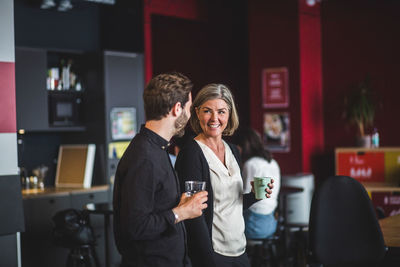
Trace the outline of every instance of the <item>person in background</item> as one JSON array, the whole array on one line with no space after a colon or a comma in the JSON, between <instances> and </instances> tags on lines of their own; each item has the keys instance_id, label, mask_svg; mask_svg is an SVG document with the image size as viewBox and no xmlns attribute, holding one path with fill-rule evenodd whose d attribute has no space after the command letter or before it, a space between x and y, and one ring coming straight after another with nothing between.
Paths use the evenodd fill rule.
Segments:
<instances>
[{"instance_id":1,"label":"person in background","mask_svg":"<svg viewBox=\"0 0 400 267\"><path fill-rule=\"evenodd\" d=\"M194 137L193 134L190 129L186 127L185 134L182 136L175 136L172 138L171 145L169 151L169 156L171 160L172 165L175 166L176 158L179 153L179 152L184 146L187 141L192 139Z\"/></svg>"},{"instance_id":2,"label":"person in background","mask_svg":"<svg viewBox=\"0 0 400 267\"><path fill-rule=\"evenodd\" d=\"M118 164L114 186L113 198L115 242L122 257L122 267L191 266L190 260L187 255L185 226L182 221L200 216L207 205L207 192L201 192L189 198L184 194L180 195L179 181L168 157L169 140L175 135L182 135L186 124L190 116L192 82L187 77L179 73L171 73L167 74L161 74L153 78L146 87L143 94L146 117L146 123L132 140Z\"/></svg>"},{"instance_id":3,"label":"person in background","mask_svg":"<svg viewBox=\"0 0 400 267\"><path fill-rule=\"evenodd\" d=\"M247 239L260 239L268 237L275 233L277 225L277 221L274 215L274 212L278 204L278 195L280 187L280 182L281 178L279 165L272 157L271 153L265 149L260 135L254 130L250 128L243 128L236 132L233 141L239 148L243 162L244 162L242 172L244 187L244 193L250 192L252 188L251 184L254 180L254 177L272 177L274 180L274 194L272 194L270 199L266 199L256 202L244 211L245 227L245 234Z\"/></svg>"},{"instance_id":4,"label":"person in background","mask_svg":"<svg viewBox=\"0 0 400 267\"><path fill-rule=\"evenodd\" d=\"M206 191L208 191L208 207L203 213L202 217L184 221L187 228L189 255L192 261L193 266L206 267L229 267L238 266L249 267L250 263L245 252L246 247L245 228L243 216L243 209L244 201L252 203L255 201L253 193L243 195L243 185L240 167L240 156L236 146L224 141L222 136L231 136L240 124L232 95L228 87L222 84L209 84L200 90L195 99L191 111L190 125L193 131L197 134L195 138L188 141L178 155L175 166L182 189L186 180L199 180L206 181ZM266 196L270 198L271 190L266 189ZM270 189L274 186L269 184Z\"/></svg>"}]
</instances>

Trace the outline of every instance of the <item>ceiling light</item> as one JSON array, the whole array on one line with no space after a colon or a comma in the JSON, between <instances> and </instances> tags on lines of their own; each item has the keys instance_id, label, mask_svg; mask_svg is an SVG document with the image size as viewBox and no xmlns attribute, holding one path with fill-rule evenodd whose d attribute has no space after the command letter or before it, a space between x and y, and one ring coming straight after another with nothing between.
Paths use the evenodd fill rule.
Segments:
<instances>
[{"instance_id":1,"label":"ceiling light","mask_svg":"<svg viewBox=\"0 0 400 267\"><path fill-rule=\"evenodd\" d=\"M61 0L58 6L57 10L60 11L67 11L71 9L72 9L73 6L72 5L70 1L71 0Z\"/></svg>"},{"instance_id":2,"label":"ceiling light","mask_svg":"<svg viewBox=\"0 0 400 267\"><path fill-rule=\"evenodd\" d=\"M56 5L54 1L55 0L43 0L41 5L40 8L43 9L48 9L54 7Z\"/></svg>"}]
</instances>

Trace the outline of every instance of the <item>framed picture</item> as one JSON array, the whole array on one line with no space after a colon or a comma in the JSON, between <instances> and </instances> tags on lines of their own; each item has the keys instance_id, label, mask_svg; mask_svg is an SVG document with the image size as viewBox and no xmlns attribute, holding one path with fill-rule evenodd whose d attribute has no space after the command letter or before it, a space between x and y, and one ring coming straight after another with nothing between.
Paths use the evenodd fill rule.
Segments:
<instances>
[{"instance_id":1,"label":"framed picture","mask_svg":"<svg viewBox=\"0 0 400 267\"><path fill-rule=\"evenodd\" d=\"M113 140L124 140L133 138L137 132L137 128L136 109L133 107L119 107L117 108L112 108L110 113L111 131Z\"/></svg>"},{"instance_id":2,"label":"framed picture","mask_svg":"<svg viewBox=\"0 0 400 267\"><path fill-rule=\"evenodd\" d=\"M288 70L285 66L280 68L269 68L263 69L262 74L262 90L263 108L276 108L289 107L288 77Z\"/></svg>"},{"instance_id":3,"label":"framed picture","mask_svg":"<svg viewBox=\"0 0 400 267\"><path fill-rule=\"evenodd\" d=\"M57 187L69 187L90 188L91 186L96 147L95 144L83 144L81 145L60 145L59 150L57 165L55 185Z\"/></svg>"},{"instance_id":4,"label":"framed picture","mask_svg":"<svg viewBox=\"0 0 400 267\"><path fill-rule=\"evenodd\" d=\"M264 143L267 149L271 151L275 151L288 152L290 151L290 120L288 112L268 112L264 113L263 120L263 137Z\"/></svg>"}]
</instances>

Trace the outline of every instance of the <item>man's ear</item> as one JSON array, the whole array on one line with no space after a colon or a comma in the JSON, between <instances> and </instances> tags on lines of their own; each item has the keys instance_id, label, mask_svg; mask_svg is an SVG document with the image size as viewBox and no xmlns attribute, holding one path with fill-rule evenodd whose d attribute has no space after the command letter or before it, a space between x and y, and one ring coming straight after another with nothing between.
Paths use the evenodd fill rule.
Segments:
<instances>
[{"instance_id":1,"label":"man's ear","mask_svg":"<svg viewBox=\"0 0 400 267\"><path fill-rule=\"evenodd\" d=\"M176 117L180 116L181 112L182 114L182 109L181 102L177 102L177 104L176 102L174 106L173 106L171 111L173 116L178 116Z\"/></svg>"}]
</instances>

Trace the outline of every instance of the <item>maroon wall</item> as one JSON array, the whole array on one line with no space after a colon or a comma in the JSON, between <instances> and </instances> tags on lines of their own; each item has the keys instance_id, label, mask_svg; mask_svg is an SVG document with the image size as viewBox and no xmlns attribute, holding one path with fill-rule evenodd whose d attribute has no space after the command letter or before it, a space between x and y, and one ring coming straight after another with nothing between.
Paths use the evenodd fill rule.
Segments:
<instances>
[{"instance_id":1,"label":"maroon wall","mask_svg":"<svg viewBox=\"0 0 400 267\"><path fill-rule=\"evenodd\" d=\"M193 93L194 97L201 87L209 83L224 83L232 89L237 105L241 124L249 124L247 50L246 4L238 1L231 3L227 0L217 0L207 6L205 19L190 20L167 16L152 15L152 37L153 75L168 71L178 71L187 75L192 79L195 88Z\"/></svg>"},{"instance_id":2,"label":"maroon wall","mask_svg":"<svg viewBox=\"0 0 400 267\"><path fill-rule=\"evenodd\" d=\"M263 113L267 111L284 111L290 113L290 128L291 148L289 153L274 153L273 155L280 165L283 174L300 172L302 169L302 143L301 124L300 101L299 48L299 24L298 7L296 2L292 0L273 1L257 0L252 1L248 1L249 56L249 70L250 98L251 126L262 133L262 127ZM262 108L261 87L261 73L263 68L274 68L277 67L287 67L289 72L289 87L290 101L289 108L281 109L268 109Z\"/></svg>"},{"instance_id":3,"label":"maroon wall","mask_svg":"<svg viewBox=\"0 0 400 267\"><path fill-rule=\"evenodd\" d=\"M196 89L209 82L223 82L232 86L239 108L242 124L249 125L262 132L262 113L272 110L262 108L261 97L261 72L263 68L284 67L289 68L289 82L290 104L289 108L273 110L289 112L291 121L291 149L289 153L273 153L280 165L284 175L303 171L304 153L303 149L301 97L304 93L301 89L300 68L301 64L299 18L299 6L297 1L289 0L274 1L254 0L247 2L247 18L245 14L246 4L237 4L225 5L223 0L208 3L207 20L191 21L168 17L158 17L153 20L152 30L154 61L154 73L171 70L177 70L188 74L195 81ZM393 0L337 0L333 1L322 1L321 7L322 57L322 99L324 131L323 135L324 152L309 159L314 166L312 172L317 165L319 173L325 176L334 173L334 159L333 155L335 147L354 146L357 129L347 124L342 118L344 97L350 86L361 81L369 74L377 93L376 99L380 104L377 111L376 123L381 135L381 146L400 146L400 128L397 118L400 114L400 92L398 82L400 67L400 2Z\"/></svg>"},{"instance_id":4,"label":"maroon wall","mask_svg":"<svg viewBox=\"0 0 400 267\"><path fill-rule=\"evenodd\" d=\"M381 146L400 146L400 125L397 118L400 114L398 75L400 68L400 2L389 0L384 1L374 0L367 1L361 0L336 0L334 1L322 1L321 8L322 56L323 112L324 132L324 152L311 159L315 171L324 176L334 174L334 147L355 146L356 127L348 125L343 118L344 96L352 85L362 81L368 73L377 92L375 98L378 103L375 126L379 129L381 137ZM249 40L249 74L252 126L262 131L262 113L269 110L261 108L261 68L288 66L289 70L290 107L281 111L290 111L291 121L291 153L273 153L281 166L283 174L299 172L303 170L302 147L303 139L300 104L300 96L305 93L300 90L300 83L299 26L299 5L294 1L268 1L257 0L248 2Z\"/></svg>"},{"instance_id":5,"label":"maroon wall","mask_svg":"<svg viewBox=\"0 0 400 267\"><path fill-rule=\"evenodd\" d=\"M343 110L343 99L349 87L353 84L363 80L368 73L377 94L375 98L382 106L377 108L376 125L380 132L381 146L400 146L400 106L399 102L400 96L399 76L400 68L400 1L382 0L373 0L367 1L361 0L343 1L338 0L323 2L321 11L322 25L322 38L324 94L325 138L326 150L333 153L334 147L354 146L357 129L353 126L348 126L341 115Z\"/></svg>"}]
</instances>

